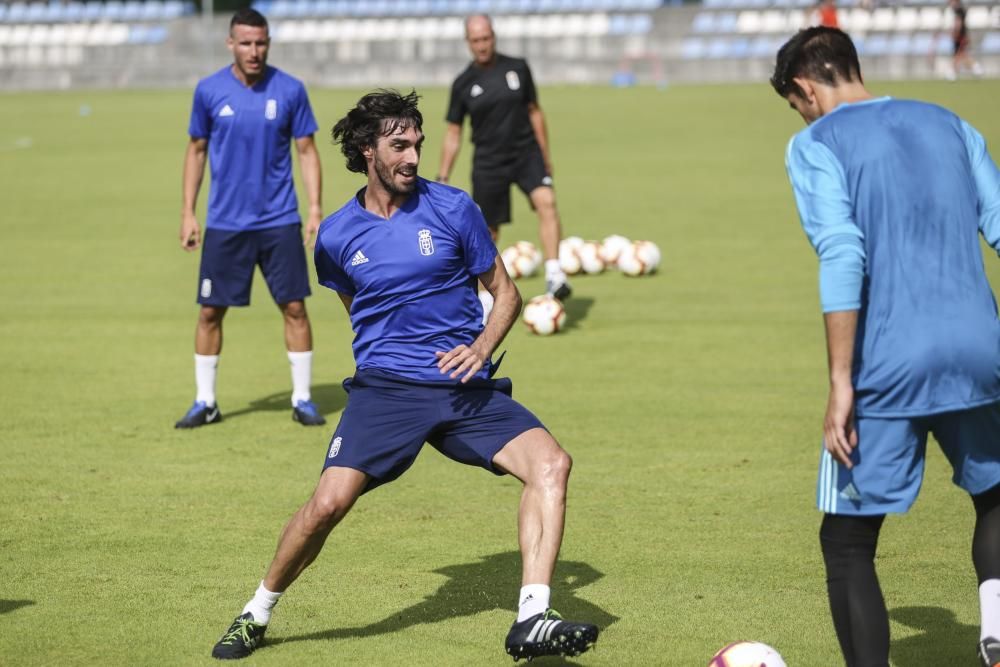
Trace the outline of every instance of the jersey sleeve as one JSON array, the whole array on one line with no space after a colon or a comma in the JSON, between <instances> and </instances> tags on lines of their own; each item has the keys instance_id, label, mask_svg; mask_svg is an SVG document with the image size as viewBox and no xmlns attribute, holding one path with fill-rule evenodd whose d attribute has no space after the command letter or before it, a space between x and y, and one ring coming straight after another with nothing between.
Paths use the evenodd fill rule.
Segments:
<instances>
[{"instance_id":1,"label":"jersey sleeve","mask_svg":"<svg viewBox=\"0 0 1000 667\"><path fill-rule=\"evenodd\" d=\"M497 252L484 217L480 209L469 196L463 195L458 213L460 219L457 227L461 240L465 257L465 265L471 275L477 276L489 270L494 264Z\"/></svg>"},{"instance_id":2,"label":"jersey sleeve","mask_svg":"<svg viewBox=\"0 0 1000 667\"><path fill-rule=\"evenodd\" d=\"M863 233L853 220L852 207L843 170L836 158L826 146L800 133L789 144L786 154L786 166L793 189L802 226L820 261L819 278L821 304L824 313L860 309L865 260Z\"/></svg>"},{"instance_id":3,"label":"jersey sleeve","mask_svg":"<svg viewBox=\"0 0 1000 667\"><path fill-rule=\"evenodd\" d=\"M211 111L205 98L203 86L200 83L195 89L193 97L188 133L191 138L198 139L209 138L211 130Z\"/></svg>"},{"instance_id":4,"label":"jersey sleeve","mask_svg":"<svg viewBox=\"0 0 1000 667\"><path fill-rule=\"evenodd\" d=\"M313 113L305 86L300 83L297 87L295 98L295 104L292 121L292 134L297 139L312 135L319 129Z\"/></svg>"},{"instance_id":5,"label":"jersey sleeve","mask_svg":"<svg viewBox=\"0 0 1000 667\"><path fill-rule=\"evenodd\" d=\"M450 123L461 125L464 121L465 116L467 112L460 90L460 84L461 76L452 84L448 109L446 116L446 121Z\"/></svg>"},{"instance_id":6,"label":"jersey sleeve","mask_svg":"<svg viewBox=\"0 0 1000 667\"><path fill-rule=\"evenodd\" d=\"M354 297L356 290L349 277L334 257L332 257L328 248L321 238L316 244L314 254L314 262L316 269L318 282L322 285L341 294Z\"/></svg>"},{"instance_id":7,"label":"jersey sleeve","mask_svg":"<svg viewBox=\"0 0 1000 667\"><path fill-rule=\"evenodd\" d=\"M962 125L963 134L972 167L973 178L977 192L979 219L979 228L984 238L991 247L1000 252L1000 172L988 151L984 137L974 128L963 120Z\"/></svg>"},{"instance_id":8,"label":"jersey sleeve","mask_svg":"<svg viewBox=\"0 0 1000 667\"><path fill-rule=\"evenodd\" d=\"M532 75L531 70L526 61L524 63L524 77L523 86L525 103L531 104L532 103L537 104L538 100L537 92Z\"/></svg>"}]
</instances>

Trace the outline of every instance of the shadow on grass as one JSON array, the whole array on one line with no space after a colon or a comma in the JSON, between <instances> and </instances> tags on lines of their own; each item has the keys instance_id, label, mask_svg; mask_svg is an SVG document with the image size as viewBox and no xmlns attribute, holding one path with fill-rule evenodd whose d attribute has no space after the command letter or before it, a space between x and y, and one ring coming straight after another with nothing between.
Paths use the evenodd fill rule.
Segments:
<instances>
[{"instance_id":1,"label":"shadow on grass","mask_svg":"<svg viewBox=\"0 0 1000 667\"><path fill-rule=\"evenodd\" d=\"M396 632L415 625L435 623L463 616L469 616L498 609L510 611L513 620L516 586L520 579L521 561L519 552L511 551L483 557L477 562L447 566L433 571L449 578L435 593L421 602L370 625L355 627L336 628L304 635L295 635L271 640L273 645L297 641L361 638ZM602 631L619 618L585 600L575 596L576 591L602 578L603 574L585 563L576 561L559 561L552 586L555 606L567 619L595 623ZM500 630L505 635L508 628Z\"/></svg>"},{"instance_id":2,"label":"shadow on grass","mask_svg":"<svg viewBox=\"0 0 1000 667\"><path fill-rule=\"evenodd\" d=\"M32 600L10 600L0 599L0 615L13 612L20 608L27 606L33 605L36 603Z\"/></svg>"},{"instance_id":3,"label":"shadow on grass","mask_svg":"<svg viewBox=\"0 0 1000 667\"><path fill-rule=\"evenodd\" d=\"M975 663L975 651L979 638L979 627L958 623L952 611L937 607L903 607L890 610L890 617L893 621L923 632L916 635L893 641L891 645L891 653L893 664L899 667L923 667L927 665L962 665Z\"/></svg>"},{"instance_id":4,"label":"shadow on grass","mask_svg":"<svg viewBox=\"0 0 1000 667\"><path fill-rule=\"evenodd\" d=\"M564 302L564 308L566 312L566 320L563 331L567 331L576 328L579 322L583 321L587 316L594 303L594 299L589 297L578 297L572 296Z\"/></svg>"},{"instance_id":5,"label":"shadow on grass","mask_svg":"<svg viewBox=\"0 0 1000 667\"><path fill-rule=\"evenodd\" d=\"M223 415L226 420L255 412L291 412L291 390L270 394L262 398L251 401L248 406L234 411L224 411ZM317 406L321 414L325 416L342 410L346 403L346 393L340 383L314 385L311 390L313 401Z\"/></svg>"}]
</instances>

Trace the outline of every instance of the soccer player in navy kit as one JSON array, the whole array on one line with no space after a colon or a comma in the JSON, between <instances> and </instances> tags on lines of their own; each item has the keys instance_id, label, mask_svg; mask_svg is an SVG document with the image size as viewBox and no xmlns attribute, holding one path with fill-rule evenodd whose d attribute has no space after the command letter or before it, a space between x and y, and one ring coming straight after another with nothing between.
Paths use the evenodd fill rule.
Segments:
<instances>
[{"instance_id":1,"label":"soccer player in navy kit","mask_svg":"<svg viewBox=\"0 0 1000 667\"><path fill-rule=\"evenodd\" d=\"M417 177L423 137L416 93L404 97L392 90L368 94L332 129L352 171L367 174L367 186L322 223L314 256L320 283L336 291L348 311L355 336L353 346L357 371L345 384L349 399L325 456L324 469L312 498L294 515L282 533L276 554L257 592L213 649L213 657L244 658L259 646L278 598L318 555L329 534L363 493L397 478L409 468L426 441L452 460L482 467L496 475L511 474L524 483L518 521L523 567L519 612L505 642L506 651L516 659L555 654L578 655L597 641L598 629L593 625L562 620L549 606L550 583L562 537L570 458L533 414L512 399L509 379L492 379L497 367L490 358L520 312L521 299L499 258L478 206L462 191ZM495 297L493 313L485 325L476 291L477 280Z\"/></svg>"},{"instance_id":2,"label":"soccer player in navy kit","mask_svg":"<svg viewBox=\"0 0 1000 667\"><path fill-rule=\"evenodd\" d=\"M309 217L305 229L306 244L316 232L321 218L321 165L313 137L317 127L303 84L266 62L270 42L266 19L253 9L242 9L232 17L227 43L235 62L199 82L194 94L183 174L183 203L180 240L183 250L193 251L203 244L198 292L200 310L195 342L196 401L175 427L192 428L222 421L215 394L217 368L222 345L222 323L228 307L249 305L254 267L259 264L273 298L283 313L286 345L292 374L292 419L304 425L323 425L325 421L310 397L312 353L311 327L303 299L310 294L307 264L294 185L289 145L294 139L309 201ZM211 165L211 186L204 239L194 213L207 158Z\"/></svg>"},{"instance_id":3,"label":"soccer player in navy kit","mask_svg":"<svg viewBox=\"0 0 1000 667\"><path fill-rule=\"evenodd\" d=\"M473 159L472 196L482 210L495 242L499 239L499 225L510 221L510 186L516 183L528 197L539 218L539 235L545 262L547 292L559 299L566 299L572 292L558 261L558 248L562 232L554 191L546 125L530 70L525 60L510 57L496 52L495 37L490 19L484 15L474 15L466 20L466 37L474 61L456 78L452 87L438 180L447 183L461 144L462 127L466 114L470 117L475 150Z\"/></svg>"},{"instance_id":4,"label":"soccer player in navy kit","mask_svg":"<svg viewBox=\"0 0 1000 667\"><path fill-rule=\"evenodd\" d=\"M803 228L819 257L819 285L827 338L830 384L816 501L824 514L820 534L833 622L848 666L887 666L889 662L889 621L873 560L885 514L906 512L916 498L921 481L928 433L933 434L953 467L955 483L970 495L977 515L971 555L980 586L981 636L978 649L982 665L1000 665L1000 335L996 303L984 271L979 238L1000 249L1000 174L979 132L950 111L927 103L872 96L863 85L857 54L849 37L838 29L818 27L800 31L779 50L772 85L809 124L788 143L786 162Z\"/></svg>"}]
</instances>

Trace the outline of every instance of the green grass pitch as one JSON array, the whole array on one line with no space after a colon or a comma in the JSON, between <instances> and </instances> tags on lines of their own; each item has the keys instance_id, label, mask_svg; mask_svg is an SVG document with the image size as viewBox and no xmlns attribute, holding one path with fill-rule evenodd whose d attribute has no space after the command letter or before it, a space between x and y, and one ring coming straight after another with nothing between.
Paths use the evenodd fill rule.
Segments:
<instances>
[{"instance_id":1,"label":"green grass pitch","mask_svg":"<svg viewBox=\"0 0 1000 667\"><path fill-rule=\"evenodd\" d=\"M657 241L665 259L657 276L633 280L614 273L575 279L569 331L543 340L517 325L503 345L517 397L538 413L575 458L566 534L552 602L564 615L596 622L604 629L596 649L571 664L703 666L718 647L740 638L772 643L793 667L840 665L826 601L812 498L827 380L814 257L800 229L783 166L784 145L802 122L763 82L754 86L651 89L543 88L565 232L595 239L613 233ZM258 276L251 307L230 312L218 385L223 424L187 433L172 428L193 397L192 353L198 259L179 250L180 179L191 91L5 94L0 105L0 179L4 190L0 271L0 426L0 663L8 665L209 665L209 650L259 582L283 523L313 490L332 427L345 401L339 382L352 372L349 325L338 298L319 286L309 303L316 343L314 394L332 426L306 430L289 419L289 375L279 316ZM429 448L403 479L364 498L331 537L323 554L282 600L269 631L269 645L246 662L252 665L505 665L502 645L520 585L515 525L519 484L449 462ZM892 620L894 666L971 665L978 629L976 583L969 558L972 505L950 482L950 469L937 449L931 453L922 497L909 515L887 521L878 561ZM873 84L872 91L945 103L979 127L1000 155L999 82ZM332 212L361 185L329 142L327 131L362 91L310 91L321 129L325 209ZM425 90L425 174L437 170L446 92ZM536 222L515 192L515 222L501 240L537 239ZM471 146L466 143L453 181L467 187ZM526 299L544 290L540 277L519 283ZM996 285L1000 264L991 253L985 261Z\"/></svg>"}]
</instances>

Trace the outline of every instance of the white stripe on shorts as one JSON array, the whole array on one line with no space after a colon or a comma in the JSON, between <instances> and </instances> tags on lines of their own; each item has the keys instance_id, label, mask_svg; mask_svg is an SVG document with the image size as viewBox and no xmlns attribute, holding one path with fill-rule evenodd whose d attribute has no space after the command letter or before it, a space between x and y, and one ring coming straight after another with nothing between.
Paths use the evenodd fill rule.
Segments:
<instances>
[{"instance_id":1,"label":"white stripe on shorts","mask_svg":"<svg viewBox=\"0 0 1000 667\"><path fill-rule=\"evenodd\" d=\"M818 481L817 500L818 508L825 513L836 513L837 499L837 488L838 466L830 453L824 448L821 457Z\"/></svg>"}]
</instances>

